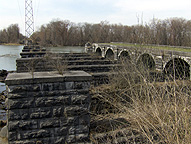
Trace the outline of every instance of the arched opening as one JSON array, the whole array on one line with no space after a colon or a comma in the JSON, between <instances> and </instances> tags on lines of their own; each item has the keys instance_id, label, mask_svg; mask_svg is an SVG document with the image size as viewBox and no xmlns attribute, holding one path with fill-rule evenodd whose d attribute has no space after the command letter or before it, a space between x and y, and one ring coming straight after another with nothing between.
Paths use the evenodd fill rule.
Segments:
<instances>
[{"instance_id":1,"label":"arched opening","mask_svg":"<svg viewBox=\"0 0 191 144\"><path fill-rule=\"evenodd\" d=\"M149 70L154 70L155 68L155 62L152 56L146 53L142 55L141 55L138 60L137 63L138 68L140 69L141 68Z\"/></svg>"},{"instance_id":2,"label":"arched opening","mask_svg":"<svg viewBox=\"0 0 191 144\"><path fill-rule=\"evenodd\" d=\"M119 56L119 60L122 61L129 61L131 59L129 53L126 51L122 51Z\"/></svg>"},{"instance_id":3,"label":"arched opening","mask_svg":"<svg viewBox=\"0 0 191 144\"><path fill-rule=\"evenodd\" d=\"M186 79L190 78L190 65L184 60L180 58L175 58L171 60L166 64L166 65L164 69L164 73L168 78L175 79Z\"/></svg>"},{"instance_id":4,"label":"arched opening","mask_svg":"<svg viewBox=\"0 0 191 144\"><path fill-rule=\"evenodd\" d=\"M114 60L114 51L113 53L112 49L108 49L106 52L105 58L112 60Z\"/></svg>"},{"instance_id":5,"label":"arched opening","mask_svg":"<svg viewBox=\"0 0 191 144\"><path fill-rule=\"evenodd\" d=\"M96 55L101 56L102 56L102 53L101 48L97 48L96 51Z\"/></svg>"}]
</instances>

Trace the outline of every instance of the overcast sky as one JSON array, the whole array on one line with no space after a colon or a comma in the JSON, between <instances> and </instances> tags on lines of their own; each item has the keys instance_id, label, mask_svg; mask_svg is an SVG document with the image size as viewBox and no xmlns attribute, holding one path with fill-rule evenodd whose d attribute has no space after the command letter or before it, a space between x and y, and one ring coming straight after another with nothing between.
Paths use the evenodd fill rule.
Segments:
<instances>
[{"instance_id":1,"label":"overcast sky","mask_svg":"<svg viewBox=\"0 0 191 144\"><path fill-rule=\"evenodd\" d=\"M76 23L84 22L93 23L98 23L101 21L107 21L111 24L135 25L138 24L138 19L144 23L149 23L151 19L155 18L164 20L165 19L175 17L180 17L189 20L191 19L191 0L33 0L33 7L35 26L36 31L42 24L47 24L54 19L69 20ZM0 29L7 28L10 24L14 24L18 23L22 33L24 33L25 7L25 0L0 0Z\"/></svg>"}]
</instances>

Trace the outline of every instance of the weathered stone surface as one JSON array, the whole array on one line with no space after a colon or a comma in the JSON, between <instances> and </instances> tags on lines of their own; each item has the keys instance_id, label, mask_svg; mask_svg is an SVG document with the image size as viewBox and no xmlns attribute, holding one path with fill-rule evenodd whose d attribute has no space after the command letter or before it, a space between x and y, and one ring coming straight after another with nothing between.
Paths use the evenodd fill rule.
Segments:
<instances>
[{"instance_id":1,"label":"weathered stone surface","mask_svg":"<svg viewBox=\"0 0 191 144\"><path fill-rule=\"evenodd\" d=\"M13 92L13 94L9 93L9 95L7 97L10 99L25 98L27 97L27 94L22 92L23 93L18 93L14 94Z\"/></svg>"},{"instance_id":2,"label":"weathered stone surface","mask_svg":"<svg viewBox=\"0 0 191 144\"><path fill-rule=\"evenodd\" d=\"M65 126L67 127L60 127L55 129L55 135L59 136L67 136L68 135L68 131L69 127ZM65 138L66 137L64 137L64 138Z\"/></svg>"},{"instance_id":3,"label":"weathered stone surface","mask_svg":"<svg viewBox=\"0 0 191 144\"><path fill-rule=\"evenodd\" d=\"M40 120L39 125L41 126L39 127L40 129L47 128L51 128L60 127L60 120L56 119L47 119L45 120Z\"/></svg>"},{"instance_id":4,"label":"weathered stone surface","mask_svg":"<svg viewBox=\"0 0 191 144\"><path fill-rule=\"evenodd\" d=\"M14 141L18 140L17 136L17 132L15 131L16 132L12 132L8 131L8 140L10 141Z\"/></svg>"},{"instance_id":5,"label":"weathered stone surface","mask_svg":"<svg viewBox=\"0 0 191 144\"><path fill-rule=\"evenodd\" d=\"M75 82L74 85L74 89L89 89L90 87L90 83L88 82L83 81L85 82Z\"/></svg>"},{"instance_id":6,"label":"weathered stone surface","mask_svg":"<svg viewBox=\"0 0 191 144\"><path fill-rule=\"evenodd\" d=\"M79 117L79 125L85 125L89 126L90 124L90 115L88 113L87 115L83 115Z\"/></svg>"},{"instance_id":7,"label":"weathered stone surface","mask_svg":"<svg viewBox=\"0 0 191 144\"><path fill-rule=\"evenodd\" d=\"M49 137L51 136L50 131L41 129L39 130L27 131L26 133L22 133L21 135L21 139L28 139L37 138L41 138L46 137L44 138Z\"/></svg>"},{"instance_id":8,"label":"weathered stone surface","mask_svg":"<svg viewBox=\"0 0 191 144\"><path fill-rule=\"evenodd\" d=\"M83 107L79 106L69 106L71 107L66 107L65 110L65 112L64 112L66 116L78 116L82 115L86 113L88 113L88 108Z\"/></svg>"},{"instance_id":9,"label":"weathered stone surface","mask_svg":"<svg viewBox=\"0 0 191 144\"><path fill-rule=\"evenodd\" d=\"M85 133L87 134L77 134L76 137L76 141L81 142L88 143L89 141L89 134Z\"/></svg>"},{"instance_id":10,"label":"weathered stone surface","mask_svg":"<svg viewBox=\"0 0 191 144\"><path fill-rule=\"evenodd\" d=\"M7 126L5 126L1 129L0 133L0 137L3 138L8 138L8 130Z\"/></svg>"},{"instance_id":11,"label":"weathered stone surface","mask_svg":"<svg viewBox=\"0 0 191 144\"><path fill-rule=\"evenodd\" d=\"M8 104L7 108L10 109L17 109L15 108L20 109L34 107L34 98L24 98L22 99L8 99L8 101L7 106Z\"/></svg>"},{"instance_id":12,"label":"weathered stone surface","mask_svg":"<svg viewBox=\"0 0 191 144\"><path fill-rule=\"evenodd\" d=\"M72 96L71 97L71 101L73 105L75 105L82 104L89 103L90 99L88 98L91 98L87 95L74 95Z\"/></svg>"},{"instance_id":13,"label":"weathered stone surface","mask_svg":"<svg viewBox=\"0 0 191 144\"><path fill-rule=\"evenodd\" d=\"M43 108L45 107L41 108L32 109L28 112L30 112L30 118L33 119L35 119L48 118L52 117L51 113L52 115L52 111L51 107Z\"/></svg>"},{"instance_id":14,"label":"weathered stone surface","mask_svg":"<svg viewBox=\"0 0 191 144\"><path fill-rule=\"evenodd\" d=\"M65 88L66 90L70 90L74 89L74 82L66 82L65 84Z\"/></svg>"},{"instance_id":15,"label":"weathered stone surface","mask_svg":"<svg viewBox=\"0 0 191 144\"><path fill-rule=\"evenodd\" d=\"M66 140L67 143L75 143L76 141L75 135L69 135Z\"/></svg>"},{"instance_id":16,"label":"weathered stone surface","mask_svg":"<svg viewBox=\"0 0 191 144\"><path fill-rule=\"evenodd\" d=\"M27 130L36 129L37 127L37 121L33 120L29 120L31 121L10 121L8 126L8 130L11 131L15 131L19 129L20 130Z\"/></svg>"},{"instance_id":17,"label":"weathered stone surface","mask_svg":"<svg viewBox=\"0 0 191 144\"><path fill-rule=\"evenodd\" d=\"M53 109L53 117L59 117L64 116L64 111L62 107L56 107L54 108Z\"/></svg>"},{"instance_id":18,"label":"weathered stone surface","mask_svg":"<svg viewBox=\"0 0 191 144\"><path fill-rule=\"evenodd\" d=\"M34 73L34 77L33 79L30 73L12 73L8 74L7 78L6 79L6 84L10 86L13 85L20 85L25 84L23 85L29 84L33 84L48 83L65 82L82 81L91 81L92 79L91 75L83 71L68 71L61 75L58 72L55 71L51 72L36 72Z\"/></svg>"},{"instance_id":19,"label":"weathered stone surface","mask_svg":"<svg viewBox=\"0 0 191 144\"><path fill-rule=\"evenodd\" d=\"M90 76L86 74L79 78L80 75L76 72L66 73L65 76L58 75L54 73L37 73L36 78L32 79L27 73L22 78L22 74L14 75L19 77L9 76L7 82L9 90L8 99L6 103L8 110L8 139L10 144L16 143L21 144L35 144L54 143L58 144L67 143L75 143L84 142L85 135L89 135L89 129L90 117L88 112L91 99L89 93ZM82 74L84 72L79 72Z\"/></svg>"},{"instance_id":20,"label":"weathered stone surface","mask_svg":"<svg viewBox=\"0 0 191 144\"><path fill-rule=\"evenodd\" d=\"M55 144L62 144L66 143L65 140L65 138L61 137L59 138L55 141Z\"/></svg>"}]
</instances>

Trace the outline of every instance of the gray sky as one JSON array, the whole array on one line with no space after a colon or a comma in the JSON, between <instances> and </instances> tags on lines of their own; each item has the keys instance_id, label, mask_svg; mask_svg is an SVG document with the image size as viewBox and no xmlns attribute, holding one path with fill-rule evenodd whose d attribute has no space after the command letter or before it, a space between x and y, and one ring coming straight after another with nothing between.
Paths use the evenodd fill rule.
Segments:
<instances>
[{"instance_id":1,"label":"gray sky","mask_svg":"<svg viewBox=\"0 0 191 144\"><path fill-rule=\"evenodd\" d=\"M139 23L143 22L144 23L148 23L154 18L161 19L163 20L169 18L176 17L180 17L189 20L191 19L191 0L33 0L33 6L35 26L35 31L43 24L47 24L54 19L69 20L76 23L84 22L93 23L98 23L102 21L107 21L111 24L135 25L138 24L138 19L140 20ZM18 23L22 33L24 33L25 7L25 0L0 0L0 29L7 28L11 24Z\"/></svg>"}]
</instances>

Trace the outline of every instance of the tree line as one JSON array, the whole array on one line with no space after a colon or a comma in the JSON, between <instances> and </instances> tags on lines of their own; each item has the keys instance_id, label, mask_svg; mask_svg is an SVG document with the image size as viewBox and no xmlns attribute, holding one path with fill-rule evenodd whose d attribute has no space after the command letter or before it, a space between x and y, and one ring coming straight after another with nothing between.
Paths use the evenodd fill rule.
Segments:
<instances>
[{"instance_id":1,"label":"tree line","mask_svg":"<svg viewBox=\"0 0 191 144\"><path fill-rule=\"evenodd\" d=\"M163 20L156 19L152 19L149 23L141 24L130 26L119 24L111 24L107 21L103 21L97 24L85 23L75 23L68 20L61 20L59 19L53 20L49 23L41 26L32 36L33 40L43 46L74 46L83 45L87 42L96 43L123 42L129 43L152 44L162 45L183 46L191 46L191 20L187 20L183 18L171 18ZM19 32L19 28L17 24L15 24L10 26L6 29L0 31L0 43L10 43L19 42L23 40L23 36Z\"/></svg>"},{"instance_id":2,"label":"tree line","mask_svg":"<svg viewBox=\"0 0 191 144\"><path fill-rule=\"evenodd\" d=\"M19 28L18 24L13 24L9 26L7 26L9 27L2 30L0 30L0 44L9 43L23 43L24 37L20 32L20 28Z\"/></svg>"}]
</instances>

